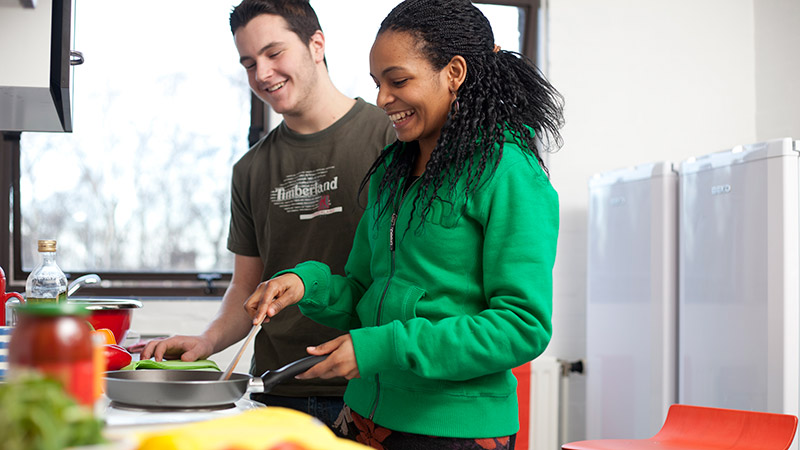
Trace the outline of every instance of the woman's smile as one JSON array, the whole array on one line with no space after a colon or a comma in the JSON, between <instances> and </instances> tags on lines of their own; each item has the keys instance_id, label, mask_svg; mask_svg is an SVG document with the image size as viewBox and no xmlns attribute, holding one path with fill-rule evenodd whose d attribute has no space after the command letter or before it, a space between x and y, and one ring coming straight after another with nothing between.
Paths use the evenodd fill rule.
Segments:
<instances>
[{"instance_id":1,"label":"woman's smile","mask_svg":"<svg viewBox=\"0 0 800 450\"><path fill-rule=\"evenodd\" d=\"M402 126L408 122L414 114L414 110L405 111L394 113L387 113L393 124L395 128Z\"/></svg>"}]
</instances>

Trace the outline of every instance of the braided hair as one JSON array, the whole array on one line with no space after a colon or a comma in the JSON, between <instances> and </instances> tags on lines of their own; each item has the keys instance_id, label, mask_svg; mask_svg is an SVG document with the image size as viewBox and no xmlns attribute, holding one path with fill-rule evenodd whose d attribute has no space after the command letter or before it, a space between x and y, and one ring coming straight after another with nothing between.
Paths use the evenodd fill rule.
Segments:
<instances>
[{"instance_id":1,"label":"braided hair","mask_svg":"<svg viewBox=\"0 0 800 450\"><path fill-rule=\"evenodd\" d=\"M497 50L489 20L468 0L406 0L396 6L382 22L377 36L387 31L406 32L417 40L421 52L435 70L440 71L458 54L468 62L466 78L457 93L430 159L420 180L420 187L414 200L412 215L419 209L422 217L426 215L436 197L448 202L456 200L456 182L463 176L466 180L466 190L462 193L466 199L476 188L486 168L494 172L501 157L505 132L510 132L523 149L536 157L543 169L547 171L538 148L548 151L552 144L561 145L559 129L563 124L563 100L560 94L549 84L530 60L520 53ZM367 186L370 176L383 165L386 169L377 189L379 202L378 216L383 214L402 187L400 181L411 173L418 147L397 142L385 149L362 181L360 191Z\"/></svg>"}]
</instances>

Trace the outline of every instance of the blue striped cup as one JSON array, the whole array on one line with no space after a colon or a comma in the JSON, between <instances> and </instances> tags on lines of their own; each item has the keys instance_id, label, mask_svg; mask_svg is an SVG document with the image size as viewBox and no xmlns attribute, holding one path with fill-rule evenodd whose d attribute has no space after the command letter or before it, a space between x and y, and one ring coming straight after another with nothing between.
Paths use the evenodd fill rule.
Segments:
<instances>
[{"instance_id":1,"label":"blue striped cup","mask_svg":"<svg viewBox=\"0 0 800 450\"><path fill-rule=\"evenodd\" d=\"M14 327L0 326L0 380L4 379L8 368L8 349L12 332Z\"/></svg>"}]
</instances>

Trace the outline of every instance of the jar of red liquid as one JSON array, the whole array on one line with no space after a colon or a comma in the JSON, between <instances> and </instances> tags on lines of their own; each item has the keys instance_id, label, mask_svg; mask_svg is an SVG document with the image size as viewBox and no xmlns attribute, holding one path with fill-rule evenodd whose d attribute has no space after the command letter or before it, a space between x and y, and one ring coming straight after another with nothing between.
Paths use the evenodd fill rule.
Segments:
<instances>
[{"instance_id":1,"label":"jar of red liquid","mask_svg":"<svg viewBox=\"0 0 800 450\"><path fill-rule=\"evenodd\" d=\"M61 382L67 392L71 394L78 403L91 407L96 397L94 356L90 329L85 317L89 312L78 305L52 303L26 304L16 307L18 319L9 344L9 378L31 369Z\"/></svg>"}]
</instances>

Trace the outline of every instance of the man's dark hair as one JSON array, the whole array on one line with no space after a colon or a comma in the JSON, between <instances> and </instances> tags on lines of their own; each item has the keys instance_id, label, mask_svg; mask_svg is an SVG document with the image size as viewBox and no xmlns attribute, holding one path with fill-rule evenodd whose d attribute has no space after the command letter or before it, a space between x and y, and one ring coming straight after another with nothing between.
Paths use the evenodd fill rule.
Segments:
<instances>
[{"instance_id":1,"label":"man's dark hair","mask_svg":"<svg viewBox=\"0 0 800 450\"><path fill-rule=\"evenodd\" d=\"M233 35L241 27L245 26L252 19L263 14L270 14L282 17L288 24L290 30L297 34L301 41L308 44L313 34L321 28L317 15L307 0L244 0L233 9L230 15L230 24Z\"/></svg>"}]
</instances>

